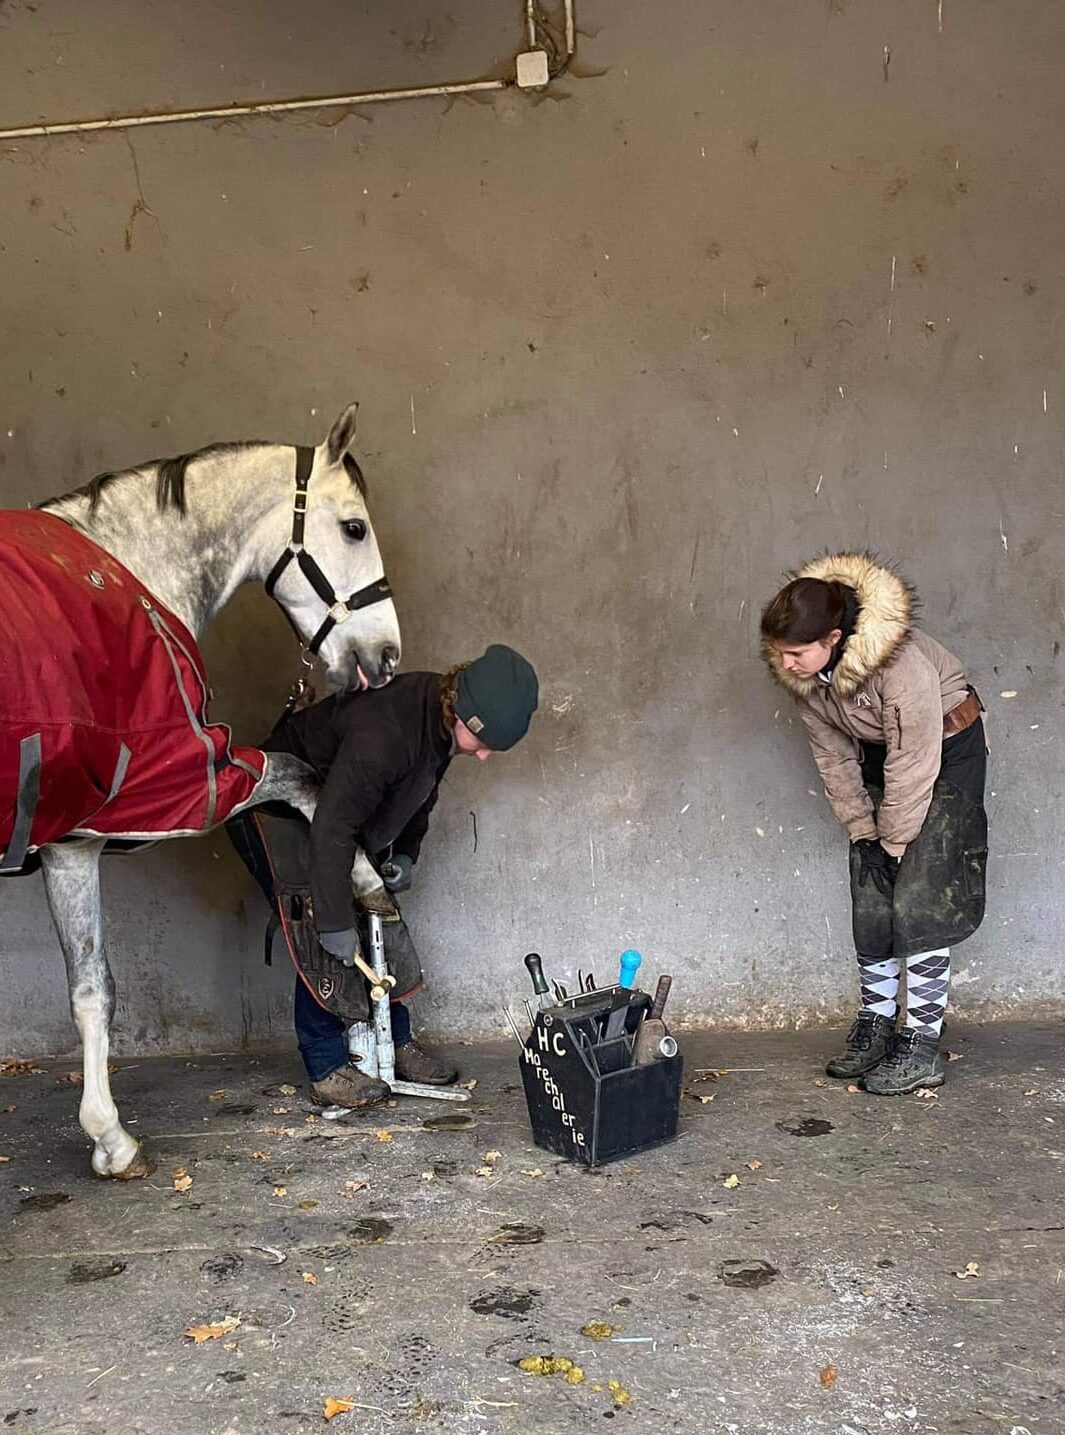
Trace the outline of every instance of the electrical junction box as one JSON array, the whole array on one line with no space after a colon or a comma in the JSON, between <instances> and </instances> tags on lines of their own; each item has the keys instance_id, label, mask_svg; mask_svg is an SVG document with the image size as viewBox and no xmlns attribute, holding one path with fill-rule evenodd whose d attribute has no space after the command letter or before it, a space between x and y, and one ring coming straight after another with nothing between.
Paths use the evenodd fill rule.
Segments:
<instances>
[{"instance_id":1,"label":"electrical junction box","mask_svg":"<svg viewBox=\"0 0 1065 1435\"><path fill-rule=\"evenodd\" d=\"M546 51L539 49L518 53L516 60L516 83L519 88L545 88L549 82L548 58Z\"/></svg>"}]
</instances>

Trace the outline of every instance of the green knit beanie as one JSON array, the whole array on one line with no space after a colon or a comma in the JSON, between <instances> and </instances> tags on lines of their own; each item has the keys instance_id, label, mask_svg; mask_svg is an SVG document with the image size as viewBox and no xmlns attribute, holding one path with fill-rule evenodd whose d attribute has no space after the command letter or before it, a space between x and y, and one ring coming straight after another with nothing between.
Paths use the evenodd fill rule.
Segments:
<instances>
[{"instance_id":1,"label":"green knit beanie","mask_svg":"<svg viewBox=\"0 0 1065 1435\"><path fill-rule=\"evenodd\" d=\"M516 745L525 735L538 705L538 678L531 664L511 647L494 643L458 675L455 714L485 746L495 751L505 751Z\"/></svg>"}]
</instances>

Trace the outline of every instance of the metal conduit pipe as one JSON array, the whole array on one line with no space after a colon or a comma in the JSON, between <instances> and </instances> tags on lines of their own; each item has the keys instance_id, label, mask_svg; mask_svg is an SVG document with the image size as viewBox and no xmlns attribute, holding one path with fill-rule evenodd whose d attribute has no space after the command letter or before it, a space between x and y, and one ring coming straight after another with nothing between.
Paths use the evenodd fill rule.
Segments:
<instances>
[{"instance_id":1,"label":"metal conduit pipe","mask_svg":"<svg viewBox=\"0 0 1065 1435\"><path fill-rule=\"evenodd\" d=\"M442 96L449 96L509 89L520 83L517 78L446 83L426 86L360 92L349 94L241 103L185 110L106 117L84 120L32 124L0 129L0 141L108 131L120 131L143 127L207 120L242 118ZM563 0L564 41L565 51L563 67L556 66L548 77L558 74L575 52L574 0ZM536 0L525 0L524 11L526 37L531 51L538 50L539 24Z\"/></svg>"}]
</instances>

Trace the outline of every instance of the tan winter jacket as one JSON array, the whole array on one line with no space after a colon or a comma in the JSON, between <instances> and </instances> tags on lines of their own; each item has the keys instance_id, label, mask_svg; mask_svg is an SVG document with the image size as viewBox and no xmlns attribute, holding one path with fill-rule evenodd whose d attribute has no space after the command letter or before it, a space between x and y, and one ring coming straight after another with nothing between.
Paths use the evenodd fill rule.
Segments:
<instances>
[{"instance_id":1,"label":"tan winter jacket","mask_svg":"<svg viewBox=\"0 0 1065 1435\"><path fill-rule=\"evenodd\" d=\"M932 638L912 627L914 596L898 574L865 555L841 554L816 559L794 576L842 582L855 590L860 607L856 625L827 686L819 677L803 678L785 671L773 646L764 642L762 652L775 678L795 697L825 789L836 816L849 829L851 841L878 837L888 853L899 858L923 827L940 767L944 717L968 696L965 674L958 660ZM886 743L884 799L877 813L861 778L860 743Z\"/></svg>"}]
</instances>

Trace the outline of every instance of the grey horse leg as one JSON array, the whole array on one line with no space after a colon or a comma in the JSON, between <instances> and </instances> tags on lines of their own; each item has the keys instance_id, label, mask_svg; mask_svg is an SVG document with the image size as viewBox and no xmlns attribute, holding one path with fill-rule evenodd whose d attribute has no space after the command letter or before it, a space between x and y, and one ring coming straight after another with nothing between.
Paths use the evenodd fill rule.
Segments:
<instances>
[{"instance_id":1,"label":"grey horse leg","mask_svg":"<svg viewBox=\"0 0 1065 1435\"><path fill-rule=\"evenodd\" d=\"M110 1088L108 1070L109 1037L115 1002L114 982L104 949L98 862L105 843L100 839L82 843L43 847L41 857L47 899L66 962L71 1008L83 1045L83 1086L79 1122L93 1141L92 1168L98 1175L125 1179L147 1175L151 1168L136 1140L122 1127Z\"/></svg>"},{"instance_id":2,"label":"grey horse leg","mask_svg":"<svg viewBox=\"0 0 1065 1435\"><path fill-rule=\"evenodd\" d=\"M310 821L313 817L320 786L313 769L289 753L268 753L265 773L253 797L244 807L251 807L274 801L282 801L293 807ZM354 860L351 877L354 896L362 907L385 917L395 917L397 913L376 871L363 850L359 849Z\"/></svg>"},{"instance_id":3,"label":"grey horse leg","mask_svg":"<svg viewBox=\"0 0 1065 1435\"><path fill-rule=\"evenodd\" d=\"M296 809L310 822L313 818L320 786L313 768L289 753L267 753L264 774L250 799L236 808L234 812L244 811L269 802L284 802Z\"/></svg>"}]
</instances>

